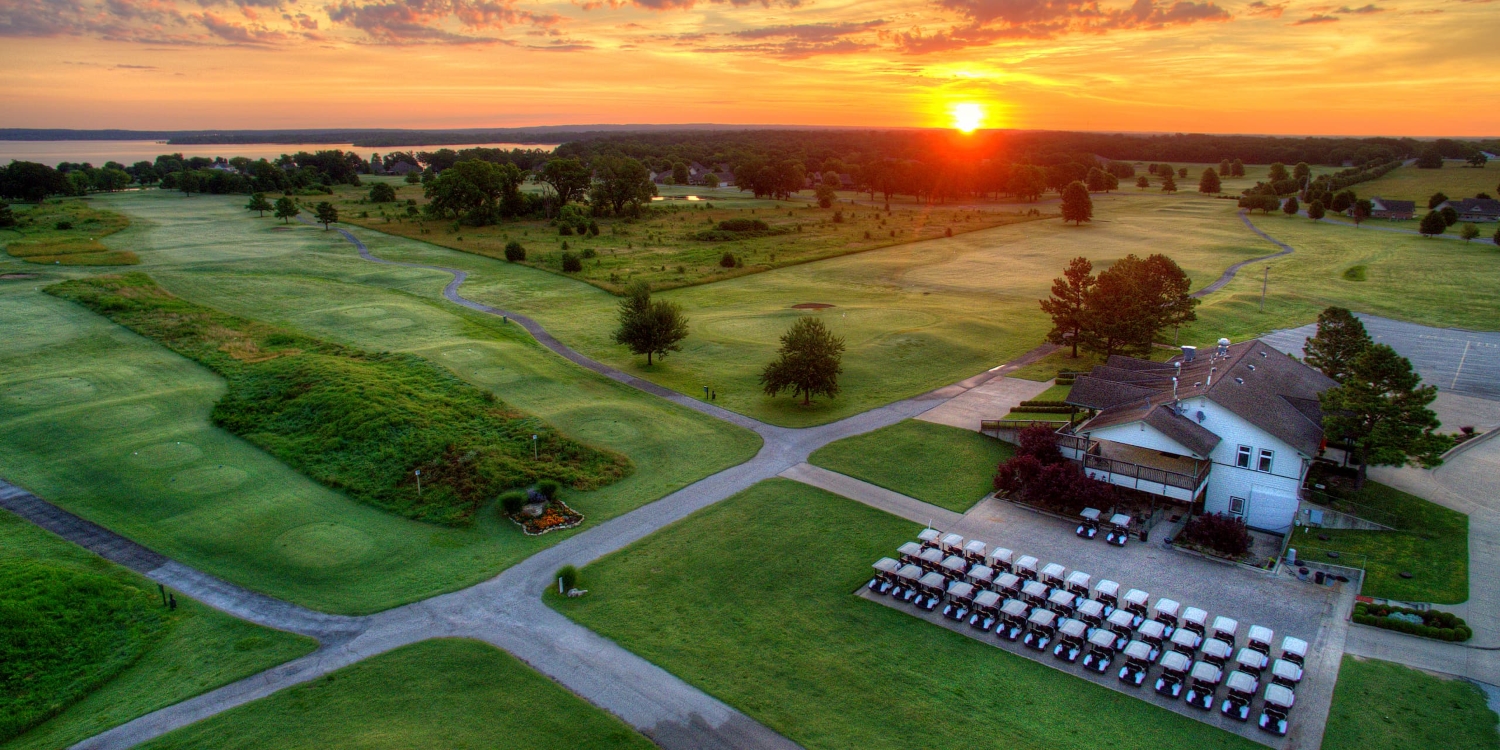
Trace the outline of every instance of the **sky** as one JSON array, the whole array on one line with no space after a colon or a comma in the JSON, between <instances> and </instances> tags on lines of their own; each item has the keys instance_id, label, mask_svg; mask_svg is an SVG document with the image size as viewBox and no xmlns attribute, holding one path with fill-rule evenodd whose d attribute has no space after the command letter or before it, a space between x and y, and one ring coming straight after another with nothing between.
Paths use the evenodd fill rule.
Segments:
<instances>
[{"instance_id":1,"label":"sky","mask_svg":"<svg viewBox=\"0 0 1500 750\"><path fill-rule=\"evenodd\" d=\"M1500 0L1383 0L1359 5L1313 0L570 0L0 0L0 127L227 129L342 127L463 128L606 123L710 123L949 128L958 110L984 127L1111 131L1500 137Z\"/></svg>"}]
</instances>

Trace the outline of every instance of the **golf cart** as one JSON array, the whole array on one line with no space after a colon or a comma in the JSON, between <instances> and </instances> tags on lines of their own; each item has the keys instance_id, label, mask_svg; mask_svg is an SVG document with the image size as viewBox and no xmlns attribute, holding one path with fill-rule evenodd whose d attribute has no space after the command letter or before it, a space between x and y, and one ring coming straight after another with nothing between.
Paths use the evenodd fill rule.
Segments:
<instances>
[{"instance_id":1,"label":"golf cart","mask_svg":"<svg viewBox=\"0 0 1500 750\"><path fill-rule=\"evenodd\" d=\"M978 565L983 564L986 560L987 545L983 542L978 540L971 540L963 547L963 555L971 564Z\"/></svg>"},{"instance_id":2,"label":"golf cart","mask_svg":"<svg viewBox=\"0 0 1500 750\"><path fill-rule=\"evenodd\" d=\"M1303 667L1285 659L1278 658L1272 663L1271 671L1273 683L1279 684L1289 688L1295 688L1303 677L1304 672Z\"/></svg>"},{"instance_id":3,"label":"golf cart","mask_svg":"<svg viewBox=\"0 0 1500 750\"><path fill-rule=\"evenodd\" d=\"M1054 612L1044 609L1035 609L1027 619L1027 630L1022 640L1023 644L1039 651L1045 650L1056 634L1058 617Z\"/></svg>"},{"instance_id":4,"label":"golf cart","mask_svg":"<svg viewBox=\"0 0 1500 750\"><path fill-rule=\"evenodd\" d=\"M1190 656L1194 654L1203 641L1202 637L1187 628L1177 628L1169 638L1172 650Z\"/></svg>"},{"instance_id":5,"label":"golf cart","mask_svg":"<svg viewBox=\"0 0 1500 750\"><path fill-rule=\"evenodd\" d=\"M1269 661L1266 655L1258 651L1248 648L1241 648L1237 654L1235 660L1237 670L1250 674L1259 680Z\"/></svg>"},{"instance_id":6,"label":"golf cart","mask_svg":"<svg viewBox=\"0 0 1500 750\"><path fill-rule=\"evenodd\" d=\"M1075 570L1067 576L1065 583L1066 590L1074 594L1081 599L1089 597L1091 578L1090 574Z\"/></svg>"},{"instance_id":7,"label":"golf cart","mask_svg":"<svg viewBox=\"0 0 1500 750\"><path fill-rule=\"evenodd\" d=\"M992 591L981 591L973 599L973 612L968 619L970 625L983 631L989 631L999 621L999 606L1001 599L1000 595Z\"/></svg>"},{"instance_id":8,"label":"golf cart","mask_svg":"<svg viewBox=\"0 0 1500 750\"><path fill-rule=\"evenodd\" d=\"M1106 536L1106 542L1115 546L1124 547L1128 541L1130 536L1129 528L1132 522L1131 516L1123 514L1114 514L1109 521L1111 527Z\"/></svg>"},{"instance_id":9,"label":"golf cart","mask_svg":"<svg viewBox=\"0 0 1500 750\"><path fill-rule=\"evenodd\" d=\"M1271 651L1274 635L1272 629L1257 625L1252 625L1249 629L1247 636L1247 646L1269 657Z\"/></svg>"},{"instance_id":10,"label":"golf cart","mask_svg":"<svg viewBox=\"0 0 1500 750\"><path fill-rule=\"evenodd\" d=\"M1267 685L1264 695L1265 699L1262 712L1258 720L1259 727L1264 730L1280 736L1286 736L1288 722L1287 718L1295 700L1294 692L1286 687L1278 684Z\"/></svg>"},{"instance_id":11,"label":"golf cart","mask_svg":"<svg viewBox=\"0 0 1500 750\"><path fill-rule=\"evenodd\" d=\"M1285 636L1282 642L1281 649L1281 658L1291 662L1300 666L1303 665L1308 648L1308 643L1301 639L1289 636Z\"/></svg>"},{"instance_id":12,"label":"golf cart","mask_svg":"<svg viewBox=\"0 0 1500 750\"><path fill-rule=\"evenodd\" d=\"M1149 596L1147 592L1137 589L1131 589L1124 595L1124 608L1134 616L1133 626L1138 626L1147 618Z\"/></svg>"},{"instance_id":13,"label":"golf cart","mask_svg":"<svg viewBox=\"0 0 1500 750\"><path fill-rule=\"evenodd\" d=\"M876 572L867 585L867 589L878 594L888 594L896 584L895 573L901 565L895 560L887 557L876 561L872 566Z\"/></svg>"},{"instance_id":14,"label":"golf cart","mask_svg":"<svg viewBox=\"0 0 1500 750\"><path fill-rule=\"evenodd\" d=\"M1058 641L1053 650L1053 656L1070 664L1076 662L1083 650L1088 627L1084 622L1074 619L1064 619L1058 627Z\"/></svg>"},{"instance_id":15,"label":"golf cart","mask_svg":"<svg viewBox=\"0 0 1500 750\"><path fill-rule=\"evenodd\" d=\"M1013 571L1019 576L1028 580L1036 580L1038 576L1037 570L1038 560L1035 556L1024 555L1015 562Z\"/></svg>"},{"instance_id":16,"label":"golf cart","mask_svg":"<svg viewBox=\"0 0 1500 750\"><path fill-rule=\"evenodd\" d=\"M1226 681L1228 691L1221 705L1221 712L1225 715L1242 722L1247 721L1250 710L1249 706L1258 687L1258 681L1252 676L1243 672L1237 671L1231 673Z\"/></svg>"},{"instance_id":17,"label":"golf cart","mask_svg":"<svg viewBox=\"0 0 1500 750\"><path fill-rule=\"evenodd\" d=\"M908 542L901 545L898 549L899 559L902 564L918 564L922 548L917 542Z\"/></svg>"},{"instance_id":18,"label":"golf cart","mask_svg":"<svg viewBox=\"0 0 1500 750\"><path fill-rule=\"evenodd\" d=\"M1108 579L1103 579L1096 585L1093 598L1105 606L1105 617L1109 616L1119 605L1118 595L1121 584Z\"/></svg>"},{"instance_id":19,"label":"golf cart","mask_svg":"<svg viewBox=\"0 0 1500 750\"><path fill-rule=\"evenodd\" d=\"M1060 564L1054 563L1050 563L1042 568L1039 578L1039 580L1054 589L1063 587L1066 568Z\"/></svg>"},{"instance_id":20,"label":"golf cart","mask_svg":"<svg viewBox=\"0 0 1500 750\"><path fill-rule=\"evenodd\" d=\"M956 555L949 555L940 564L939 572L951 581L955 581L964 579L967 573L969 567L967 562L963 557Z\"/></svg>"},{"instance_id":21,"label":"golf cart","mask_svg":"<svg viewBox=\"0 0 1500 750\"><path fill-rule=\"evenodd\" d=\"M916 601L917 606L929 612L934 610L944 597L947 581L939 572L928 572L921 577L918 582L918 595Z\"/></svg>"},{"instance_id":22,"label":"golf cart","mask_svg":"<svg viewBox=\"0 0 1500 750\"><path fill-rule=\"evenodd\" d=\"M1181 628L1186 629L1197 635L1200 640L1206 635L1206 626L1208 613L1203 609L1189 606L1183 612L1180 624Z\"/></svg>"},{"instance_id":23,"label":"golf cart","mask_svg":"<svg viewBox=\"0 0 1500 750\"><path fill-rule=\"evenodd\" d=\"M1160 695L1174 700L1182 696L1188 672L1192 662L1189 657L1177 652L1171 652L1162 657L1160 662L1164 670L1155 683L1155 691Z\"/></svg>"},{"instance_id":24,"label":"golf cart","mask_svg":"<svg viewBox=\"0 0 1500 750\"><path fill-rule=\"evenodd\" d=\"M1012 573L1006 572L998 575L992 585L992 590L1010 597L1014 597L1019 596L1023 582L1021 578Z\"/></svg>"},{"instance_id":25,"label":"golf cart","mask_svg":"<svg viewBox=\"0 0 1500 750\"><path fill-rule=\"evenodd\" d=\"M1115 649L1119 650L1132 639L1133 625L1133 616L1125 610L1117 610L1106 618L1106 624L1108 628L1116 637Z\"/></svg>"},{"instance_id":26,"label":"golf cart","mask_svg":"<svg viewBox=\"0 0 1500 750\"><path fill-rule=\"evenodd\" d=\"M1153 620L1142 623L1136 631L1137 640L1148 644L1151 648L1151 659L1153 663L1161 654L1161 647L1165 639L1165 625L1158 621Z\"/></svg>"},{"instance_id":27,"label":"golf cart","mask_svg":"<svg viewBox=\"0 0 1500 750\"><path fill-rule=\"evenodd\" d=\"M967 580L972 583L978 588L985 589L989 588L993 582L995 571L986 565L980 564L976 564L971 567L967 576Z\"/></svg>"},{"instance_id":28,"label":"golf cart","mask_svg":"<svg viewBox=\"0 0 1500 750\"><path fill-rule=\"evenodd\" d=\"M946 592L947 600L942 612L943 616L953 620L962 620L968 616L972 609L972 604L974 596L974 586L967 582L958 581L949 584Z\"/></svg>"},{"instance_id":29,"label":"golf cart","mask_svg":"<svg viewBox=\"0 0 1500 750\"><path fill-rule=\"evenodd\" d=\"M1178 626L1181 606L1177 601L1166 598L1159 598L1155 605L1156 612L1154 620L1163 624L1166 628L1165 635L1169 637Z\"/></svg>"},{"instance_id":30,"label":"golf cart","mask_svg":"<svg viewBox=\"0 0 1500 750\"><path fill-rule=\"evenodd\" d=\"M939 547L945 554L952 555L962 555L963 551L964 539L962 536L955 533L951 533L941 537L939 543Z\"/></svg>"},{"instance_id":31,"label":"golf cart","mask_svg":"<svg viewBox=\"0 0 1500 750\"><path fill-rule=\"evenodd\" d=\"M1024 601L1031 607L1042 607L1046 605L1049 590L1045 585L1037 581L1028 581L1022 586L1021 594Z\"/></svg>"},{"instance_id":32,"label":"golf cart","mask_svg":"<svg viewBox=\"0 0 1500 750\"><path fill-rule=\"evenodd\" d=\"M1101 511L1094 508L1085 508L1080 513L1081 520L1075 531L1076 535L1082 538L1091 540L1097 536L1099 525L1099 519L1101 515Z\"/></svg>"},{"instance_id":33,"label":"golf cart","mask_svg":"<svg viewBox=\"0 0 1500 750\"><path fill-rule=\"evenodd\" d=\"M1017 640L1025 630L1029 609L1024 602L1018 599L1006 599L1001 608L1001 624L994 629L996 634L1013 642Z\"/></svg>"},{"instance_id":34,"label":"golf cart","mask_svg":"<svg viewBox=\"0 0 1500 750\"><path fill-rule=\"evenodd\" d=\"M1013 565L1013 551L1009 549L1001 547L996 547L987 554L987 565L998 572L1011 572Z\"/></svg>"},{"instance_id":35,"label":"golf cart","mask_svg":"<svg viewBox=\"0 0 1500 750\"><path fill-rule=\"evenodd\" d=\"M940 570L942 561L945 557L941 551L934 547L928 547L923 549L918 558L917 564L925 570L930 572Z\"/></svg>"},{"instance_id":36,"label":"golf cart","mask_svg":"<svg viewBox=\"0 0 1500 750\"><path fill-rule=\"evenodd\" d=\"M1194 662L1190 675L1190 682L1186 699L1189 704L1204 710L1210 710L1213 706L1214 694L1222 678L1223 673L1220 667L1204 661Z\"/></svg>"},{"instance_id":37,"label":"golf cart","mask_svg":"<svg viewBox=\"0 0 1500 750\"><path fill-rule=\"evenodd\" d=\"M1097 629L1088 635L1089 652L1083 656L1083 666L1100 674L1105 673L1113 660L1116 651L1114 634L1106 629Z\"/></svg>"},{"instance_id":38,"label":"golf cart","mask_svg":"<svg viewBox=\"0 0 1500 750\"><path fill-rule=\"evenodd\" d=\"M1083 621L1091 628L1099 628L1103 622L1104 612L1104 605L1095 600L1083 599L1078 604L1074 616Z\"/></svg>"},{"instance_id":39,"label":"golf cart","mask_svg":"<svg viewBox=\"0 0 1500 750\"><path fill-rule=\"evenodd\" d=\"M938 540L941 534L940 532L929 527L919 533L919 541L923 548L934 548L938 547Z\"/></svg>"},{"instance_id":40,"label":"golf cart","mask_svg":"<svg viewBox=\"0 0 1500 750\"><path fill-rule=\"evenodd\" d=\"M1221 640L1215 639L1208 639L1201 644L1201 659L1223 668L1233 652L1233 647Z\"/></svg>"},{"instance_id":41,"label":"golf cart","mask_svg":"<svg viewBox=\"0 0 1500 750\"><path fill-rule=\"evenodd\" d=\"M1120 681L1134 687L1142 685L1151 666L1151 646L1139 641L1130 641L1122 651L1126 659L1126 664L1120 668L1118 675Z\"/></svg>"},{"instance_id":42,"label":"golf cart","mask_svg":"<svg viewBox=\"0 0 1500 750\"><path fill-rule=\"evenodd\" d=\"M1223 616L1219 616L1214 619L1211 631L1211 638L1228 644L1231 648L1235 645L1239 623L1234 619Z\"/></svg>"},{"instance_id":43,"label":"golf cart","mask_svg":"<svg viewBox=\"0 0 1500 750\"><path fill-rule=\"evenodd\" d=\"M1077 598L1073 593L1058 589L1054 589L1048 597L1046 604L1047 607L1059 615L1065 617L1070 617L1073 613L1076 603Z\"/></svg>"},{"instance_id":44,"label":"golf cart","mask_svg":"<svg viewBox=\"0 0 1500 750\"><path fill-rule=\"evenodd\" d=\"M918 582L923 572L917 565L907 564L898 569L895 574L896 585L891 591L891 595L900 599L905 602L910 602L918 595Z\"/></svg>"}]
</instances>

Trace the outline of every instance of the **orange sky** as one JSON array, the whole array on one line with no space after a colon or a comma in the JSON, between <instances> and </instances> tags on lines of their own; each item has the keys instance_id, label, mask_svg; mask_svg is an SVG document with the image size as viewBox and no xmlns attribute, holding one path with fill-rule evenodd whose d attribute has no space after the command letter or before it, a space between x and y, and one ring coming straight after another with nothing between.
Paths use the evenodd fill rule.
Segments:
<instances>
[{"instance_id":1,"label":"orange sky","mask_svg":"<svg viewBox=\"0 0 1500 750\"><path fill-rule=\"evenodd\" d=\"M989 127L1133 131L1500 136L1500 3L1495 0L1395 0L1355 6L1308 0L773 0L573 0L0 0L0 127L138 128L489 127L576 123L742 123L868 126L947 126L956 103L980 103Z\"/></svg>"}]
</instances>

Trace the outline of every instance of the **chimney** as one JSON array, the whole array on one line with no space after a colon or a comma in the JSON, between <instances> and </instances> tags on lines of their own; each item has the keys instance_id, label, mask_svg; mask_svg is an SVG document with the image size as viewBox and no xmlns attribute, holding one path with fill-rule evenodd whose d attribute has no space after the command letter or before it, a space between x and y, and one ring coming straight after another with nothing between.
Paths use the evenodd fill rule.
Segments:
<instances>
[{"instance_id":1,"label":"chimney","mask_svg":"<svg viewBox=\"0 0 1500 750\"><path fill-rule=\"evenodd\" d=\"M1181 347L1183 355L1183 362L1193 362L1196 355L1196 347L1194 346L1185 345Z\"/></svg>"},{"instance_id":2,"label":"chimney","mask_svg":"<svg viewBox=\"0 0 1500 750\"><path fill-rule=\"evenodd\" d=\"M1178 385L1178 377L1172 377L1173 393L1173 398L1174 402L1177 401L1178 395L1177 391Z\"/></svg>"}]
</instances>

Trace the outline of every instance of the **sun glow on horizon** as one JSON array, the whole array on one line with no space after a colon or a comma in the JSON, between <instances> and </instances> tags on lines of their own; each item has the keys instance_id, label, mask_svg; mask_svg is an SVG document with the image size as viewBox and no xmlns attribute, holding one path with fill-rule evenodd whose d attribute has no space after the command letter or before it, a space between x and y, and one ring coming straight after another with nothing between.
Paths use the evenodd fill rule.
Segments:
<instances>
[{"instance_id":1,"label":"sun glow on horizon","mask_svg":"<svg viewBox=\"0 0 1500 750\"><path fill-rule=\"evenodd\" d=\"M978 103L959 103L953 107L953 127L964 133L972 133L980 127L984 119L984 110Z\"/></svg>"}]
</instances>

